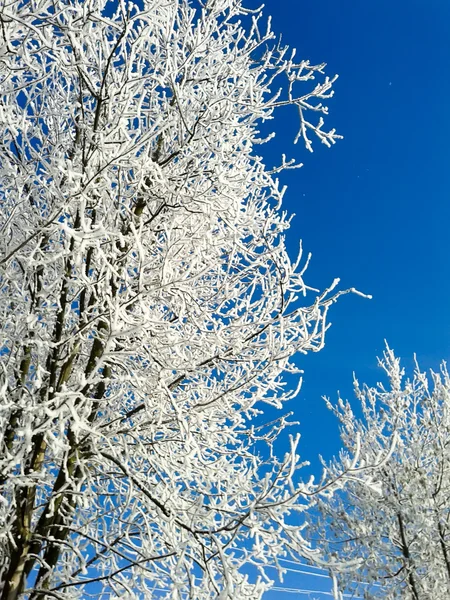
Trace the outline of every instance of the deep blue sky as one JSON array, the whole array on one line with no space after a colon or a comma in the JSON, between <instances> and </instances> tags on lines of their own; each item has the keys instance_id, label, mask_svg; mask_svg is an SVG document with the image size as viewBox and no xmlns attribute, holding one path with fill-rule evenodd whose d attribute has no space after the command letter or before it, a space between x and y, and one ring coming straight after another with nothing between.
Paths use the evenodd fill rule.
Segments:
<instances>
[{"instance_id":1,"label":"deep blue sky","mask_svg":"<svg viewBox=\"0 0 450 600\"><path fill-rule=\"evenodd\" d=\"M324 0L320 2L267 0L265 13L273 15L273 30L283 33L283 40L298 49L298 56L316 62L326 61L328 74L339 74L334 97L328 102L330 113L327 122L345 137L329 150L319 144L312 155L291 144L297 125L295 113L279 112L273 125L278 135L270 153L283 150L304 162L304 168L283 174L283 182L289 184L285 207L297 215L288 236L294 254L300 237L313 258L306 282L323 287L335 277L341 277L342 287L355 287L374 296L372 300L346 296L334 307L325 350L301 361L305 367L305 380L301 396L296 402L296 411L301 415L305 451L329 453L329 437L318 435L332 420L319 398L323 394L334 396L338 390L351 396L353 370L360 380L374 384L382 373L376 366L376 356L382 353L385 338L409 366L415 351L422 366L436 368L442 359L450 359L450 153L448 145L450 138L449 98L450 94L450 4L447 0L393 1Z\"/></svg>"},{"instance_id":2,"label":"deep blue sky","mask_svg":"<svg viewBox=\"0 0 450 600\"><path fill-rule=\"evenodd\" d=\"M297 215L289 235L293 254L301 237L305 248L314 255L307 282L323 287L335 277L341 277L342 287L355 287L374 296L372 301L346 296L331 311L332 326L324 350L301 361L305 369L304 387L292 406L301 423L303 457L314 460L319 452L328 458L339 449L337 424L321 400L321 395L352 397L352 371L361 380L374 385L382 376L375 363L386 339L409 368L415 352L423 368L438 367L440 360L450 359L450 174L449 161L450 121L449 114L450 78L450 2L444 0L336 0L306 1L266 0L266 14L272 14L274 31L282 33L284 42L298 49L297 57L328 63L327 73L339 75L327 123L346 137L330 150L317 146L313 155L291 145L296 129L295 113L279 113L275 121L276 142L267 154L269 163L273 152L282 151L305 162L303 169L286 173L282 180L289 185L285 207ZM307 581L294 576L293 587L316 587L319 580ZM272 592L268 598L285 598L289 594Z\"/></svg>"}]
</instances>

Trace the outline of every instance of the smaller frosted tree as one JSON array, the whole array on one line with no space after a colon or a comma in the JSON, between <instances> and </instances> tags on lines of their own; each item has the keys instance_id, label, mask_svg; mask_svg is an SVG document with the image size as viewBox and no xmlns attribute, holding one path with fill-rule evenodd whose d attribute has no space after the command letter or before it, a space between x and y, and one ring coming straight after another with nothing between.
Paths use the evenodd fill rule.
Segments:
<instances>
[{"instance_id":1,"label":"smaller frosted tree","mask_svg":"<svg viewBox=\"0 0 450 600\"><path fill-rule=\"evenodd\" d=\"M417 600L450 598L450 379L445 364L441 365L440 373L431 373L429 377L416 366L412 380L406 380L399 361L388 347L379 363L389 378L389 387L380 384L375 388L361 386L355 379L355 393L361 404L362 416L358 419L349 403L340 399L337 406L327 403L341 422L341 437L345 450L326 467L330 476L338 475L356 455L364 476L349 480L338 493L320 498L310 516L313 525L311 533L317 547L336 564L357 566L336 573L337 597L346 589L366 598L397 598Z\"/></svg>"}]
</instances>

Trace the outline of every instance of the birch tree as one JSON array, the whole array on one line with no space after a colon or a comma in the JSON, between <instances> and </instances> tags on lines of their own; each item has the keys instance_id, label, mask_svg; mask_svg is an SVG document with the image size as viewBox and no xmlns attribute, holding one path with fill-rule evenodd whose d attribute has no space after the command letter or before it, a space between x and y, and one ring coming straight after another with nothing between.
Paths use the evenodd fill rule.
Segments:
<instances>
[{"instance_id":1,"label":"birch tree","mask_svg":"<svg viewBox=\"0 0 450 600\"><path fill-rule=\"evenodd\" d=\"M254 423L264 403L278 407L295 394L285 388L284 375L297 373L292 356L323 348L327 311L340 293L312 290L304 281L307 258L290 259L283 240L291 219L280 209L284 191L276 173L297 166L283 156L278 167L268 169L257 152L261 127L279 107L298 110L298 140L311 150L314 140L329 146L339 137L323 121L334 80L324 75L324 66L295 60L295 53L277 43L260 10L248 11L239 0L2 0L0 12L0 160L0 583L0 600L59 598L259 598L270 583L264 566L277 564L278 555L300 556L309 550L300 527L290 526L290 515L304 508L313 485L294 483L299 461L295 436L285 457L275 458L271 445L287 424L284 417L267 426Z\"/></svg>"},{"instance_id":2,"label":"birch tree","mask_svg":"<svg viewBox=\"0 0 450 600\"><path fill-rule=\"evenodd\" d=\"M356 416L349 403L340 400L338 406L328 405L340 419L344 452L329 465L330 476L340 471L357 448L361 466L375 464L392 449L393 435L396 439L393 453L377 468L365 472L371 481L349 479L343 489L330 497L321 499L313 513L311 534L324 556L343 564L350 564L355 559L355 568L336 574L342 591L346 589L366 598L426 600L444 600L450 595L450 379L446 366L442 364L440 372L427 375L417 365L412 380L405 380L405 374L393 352L388 348L381 363L389 379L389 388L380 384L375 388L355 384L356 395L361 404L362 417Z\"/></svg>"}]
</instances>

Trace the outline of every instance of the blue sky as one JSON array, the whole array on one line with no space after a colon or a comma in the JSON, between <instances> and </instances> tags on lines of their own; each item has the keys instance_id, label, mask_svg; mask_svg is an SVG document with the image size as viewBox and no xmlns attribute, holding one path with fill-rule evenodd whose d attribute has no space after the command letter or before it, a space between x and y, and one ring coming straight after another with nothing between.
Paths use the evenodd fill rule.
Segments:
<instances>
[{"instance_id":1,"label":"blue sky","mask_svg":"<svg viewBox=\"0 0 450 600\"><path fill-rule=\"evenodd\" d=\"M306 1L266 0L266 14L272 14L274 31L283 34L283 42L298 49L297 57L328 63L327 74L339 73L327 123L345 137L330 150L318 146L312 155L291 145L296 131L295 113L279 112L274 125L278 137L271 148L265 150L269 165L281 150L305 163L303 169L286 173L282 180L289 185L285 207L296 215L289 237L293 254L301 237L305 248L314 254L307 283L323 287L339 276L343 287L353 286L374 296L372 300L345 296L331 311L332 326L323 351L300 361L305 370L303 390L291 406L301 423L303 457L314 461L319 452L328 458L339 449L337 424L321 400L321 395L352 397L352 372L361 380L373 385L382 377L376 363L386 339L410 369L415 352L422 367L437 369L441 359L450 360L450 175L449 160L450 120L448 113L450 86L450 3L446 0L336 0ZM294 587L318 587L318 580L294 576ZM267 598L307 597L273 592Z\"/></svg>"},{"instance_id":2,"label":"blue sky","mask_svg":"<svg viewBox=\"0 0 450 600\"><path fill-rule=\"evenodd\" d=\"M339 276L343 287L355 287L374 296L372 300L346 296L331 310L331 326L324 351L301 360L305 368L304 387L294 409L302 418L302 430L308 452L329 454L328 436L316 435L333 420L320 401L320 395L352 394L352 371L356 371L359 380L374 383L380 378L375 358L382 353L385 338L410 367L415 351L423 367L437 367L441 359L450 359L450 174L449 159L450 121L447 107L450 90L450 3L443 0L358 2L354 0L324 0L320 2L266 0L266 14L272 14L274 31L283 33L283 41L298 48L298 55L314 62L326 61L328 74L339 73L334 99L330 99L328 123L345 136L331 150L318 145L313 155L291 144L296 131L295 113L279 112L274 124L278 140L266 154L269 164L281 150L298 157L305 167L283 174L283 182L288 184L285 207L296 215L288 240L294 255L300 238L313 256L307 282L322 287Z\"/></svg>"}]
</instances>

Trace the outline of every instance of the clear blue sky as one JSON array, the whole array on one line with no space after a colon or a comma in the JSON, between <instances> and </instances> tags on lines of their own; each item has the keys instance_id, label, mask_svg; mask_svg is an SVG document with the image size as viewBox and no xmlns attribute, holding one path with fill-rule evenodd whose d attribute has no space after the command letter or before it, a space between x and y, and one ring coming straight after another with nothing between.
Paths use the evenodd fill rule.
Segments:
<instances>
[{"instance_id":1,"label":"clear blue sky","mask_svg":"<svg viewBox=\"0 0 450 600\"><path fill-rule=\"evenodd\" d=\"M423 368L437 367L442 359L450 360L450 149L449 99L450 95L450 2L446 0L336 0L306 1L266 0L266 14L273 15L273 30L282 33L284 42L298 49L297 57L328 63L327 73L339 75L334 98L330 100L328 124L346 137L330 150L318 146L312 156L291 144L296 128L295 113L279 113L276 121L277 141L267 154L269 163L282 150L304 162L304 169L285 173L283 181L289 185L285 207L297 215L289 235L293 254L300 237L313 256L308 283L323 287L338 275L344 287L355 287L374 296L372 301L345 296L331 312L332 327L324 350L301 361L305 369L303 390L292 406L301 423L303 457L314 460L319 452L328 458L340 448L336 423L320 399L323 394L336 398L338 389L345 398L352 396L352 371L356 371L358 379L374 385L382 375L375 363L386 339L409 368L415 352ZM317 586L319 580L293 578L293 587ZM272 592L267 598L306 597Z\"/></svg>"},{"instance_id":2,"label":"clear blue sky","mask_svg":"<svg viewBox=\"0 0 450 600\"><path fill-rule=\"evenodd\" d=\"M374 1L342 0L300 1L266 0L266 14L272 14L274 31L282 32L285 43L297 47L299 57L328 62L327 73L339 73L334 96L330 101L328 123L345 136L331 150L319 145L312 155L291 144L297 125L295 113L279 112L274 124L277 137L267 159L269 163L281 149L305 162L302 169L285 173L282 180L289 185L285 207L297 215L288 236L294 254L300 237L313 258L307 282L322 287L339 276L343 287L355 287L374 296L372 300L346 296L331 311L331 326L324 351L304 359L305 375L303 390L295 407L303 422L302 429L308 453L322 452L328 454L328 435L321 436L322 427L334 429L331 416L322 406L320 395L351 394L353 370L361 381L376 383L380 372L376 366L376 356L382 353L384 338L410 366L415 351L423 367L437 367L441 359L450 359L450 126L449 107L450 85L450 3L446 0L380 0Z\"/></svg>"}]
</instances>

